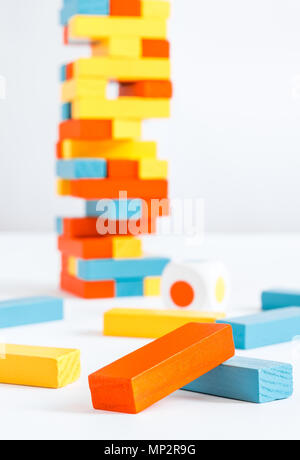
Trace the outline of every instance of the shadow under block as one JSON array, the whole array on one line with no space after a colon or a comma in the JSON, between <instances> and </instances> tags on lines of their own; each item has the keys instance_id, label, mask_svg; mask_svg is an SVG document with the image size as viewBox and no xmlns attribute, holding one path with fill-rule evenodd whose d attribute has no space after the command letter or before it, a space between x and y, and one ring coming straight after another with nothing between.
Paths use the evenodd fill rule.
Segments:
<instances>
[{"instance_id":1,"label":"shadow under block","mask_svg":"<svg viewBox=\"0 0 300 460\"><path fill-rule=\"evenodd\" d=\"M184 387L183 390L243 401L255 403L266 403L289 398L293 393L293 369L291 365L282 363L242 357L235 357L228 361Z\"/></svg>"},{"instance_id":2,"label":"shadow under block","mask_svg":"<svg viewBox=\"0 0 300 460\"><path fill-rule=\"evenodd\" d=\"M140 18L104 17L98 16L88 16L76 15L70 19L68 27L68 38L71 40L86 40L95 42L104 39L116 36L123 37L121 36L128 37L128 34L133 37L137 37L155 39L166 39L167 35L167 24L165 19Z\"/></svg>"},{"instance_id":3,"label":"shadow under block","mask_svg":"<svg viewBox=\"0 0 300 460\"><path fill-rule=\"evenodd\" d=\"M232 357L235 353L231 328L225 325L209 324L200 324L190 323L124 357L89 376L89 382L94 409L135 414L140 412L206 373Z\"/></svg>"},{"instance_id":4,"label":"shadow under block","mask_svg":"<svg viewBox=\"0 0 300 460\"><path fill-rule=\"evenodd\" d=\"M218 323L228 324L232 326L236 349L250 349L262 347L291 341L295 337L300 335L300 309L296 307L289 307L289 308L274 310L253 315L218 321Z\"/></svg>"},{"instance_id":5,"label":"shadow under block","mask_svg":"<svg viewBox=\"0 0 300 460\"><path fill-rule=\"evenodd\" d=\"M70 195L76 197L88 200L107 199L118 199L121 192L127 193L127 198L138 198L146 200L149 199L166 199L168 196L168 181L163 179L147 180L98 179L82 179L80 180L75 180L69 181L70 187Z\"/></svg>"},{"instance_id":6,"label":"shadow under block","mask_svg":"<svg viewBox=\"0 0 300 460\"><path fill-rule=\"evenodd\" d=\"M157 297L161 296L161 277L146 277L144 280L144 296L149 297Z\"/></svg>"},{"instance_id":7,"label":"shadow under block","mask_svg":"<svg viewBox=\"0 0 300 460\"><path fill-rule=\"evenodd\" d=\"M208 313L197 311L147 310L139 309L113 309L108 311L104 315L104 335L109 336L125 337L148 338L158 338L170 332L189 323L214 323L219 319L224 318L226 314Z\"/></svg>"},{"instance_id":8,"label":"shadow under block","mask_svg":"<svg viewBox=\"0 0 300 460\"><path fill-rule=\"evenodd\" d=\"M157 146L156 142L146 141L91 141L69 140L65 140L58 144L57 149L57 157L62 159L85 158L120 159L134 160L145 159L156 159L157 155Z\"/></svg>"},{"instance_id":9,"label":"shadow under block","mask_svg":"<svg viewBox=\"0 0 300 460\"><path fill-rule=\"evenodd\" d=\"M72 69L73 80L82 79L86 79L89 81L96 78L99 79L107 79L119 81L130 82L140 80L170 80L171 74L171 64L169 59L165 58L152 58L130 59L120 59L105 57L92 57L88 58L81 58L71 63Z\"/></svg>"},{"instance_id":10,"label":"shadow under block","mask_svg":"<svg viewBox=\"0 0 300 460\"><path fill-rule=\"evenodd\" d=\"M274 290L270 291L264 291L262 294L262 306L263 310L270 310L289 307L300 307L300 291L284 290Z\"/></svg>"},{"instance_id":11,"label":"shadow under block","mask_svg":"<svg viewBox=\"0 0 300 460\"><path fill-rule=\"evenodd\" d=\"M74 295L86 299L115 298L115 281L109 280L110 281L90 282L86 282L79 279L64 272L61 272L61 279L60 283L61 289Z\"/></svg>"},{"instance_id":12,"label":"shadow under block","mask_svg":"<svg viewBox=\"0 0 300 460\"><path fill-rule=\"evenodd\" d=\"M47 322L63 320L64 316L63 300L58 298L44 297L37 297L33 298L28 298L4 301L0 303L0 328L7 328Z\"/></svg>"},{"instance_id":13,"label":"shadow under block","mask_svg":"<svg viewBox=\"0 0 300 460\"><path fill-rule=\"evenodd\" d=\"M58 245L61 252L70 256L86 259L93 259L97 258L110 259L120 259L137 258L142 257L143 253L141 240L131 237L123 236L119 237L113 236L114 237L109 236L93 238L67 238L60 235Z\"/></svg>"},{"instance_id":14,"label":"shadow under block","mask_svg":"<svg viewBox=\"0 0 300 460\"><path fill-rule=\"evenodd\" d=\"M123 118L134 119L169 118L171 112L169 99L126 97L119 97L118 99L112 100L94 97L77 99L72 103L71 118L74 119L94 119Z\"/></svg>"},{"instance_id":15,"label":"shadow under block","mask_svg":"<svg viewBox=\"0 0 300 460\"><path fill-rule=\"evenodd\" d=\"M152 257L147 257L143 258L121 260L105 259L98 259L90 260L76 259L76 277L85 281L100 281L122 279L133 279L142 278L150 276L161 276L164 269L170 260L166 258Z\"/></svg>"},{"instance_id":16,"label":"shadow under block","mask_svg":"<svg viewBox=\"0 0 300 460\"><path fill-rule=\"evenodd\" d=\"M107 177L107 164L106 160L100 159L75 159L73 160L58 160L56 166L56 170L57 176L63 179L76 179L91 178L98 179Z\"/></svg>"},{"instance_id":17,"label":"shadow under block","mask_svg":"<svg viewBox=\"0 0 300 460\"><path fill-rule=\"evenodd\" d=\"M5 345L4 348L5 353L0 360L0 383L18 385L51 388L55 389L64 387L78 380L80 376L80 351L67 349L14 345Z\"/></svg>"}]
</instances>

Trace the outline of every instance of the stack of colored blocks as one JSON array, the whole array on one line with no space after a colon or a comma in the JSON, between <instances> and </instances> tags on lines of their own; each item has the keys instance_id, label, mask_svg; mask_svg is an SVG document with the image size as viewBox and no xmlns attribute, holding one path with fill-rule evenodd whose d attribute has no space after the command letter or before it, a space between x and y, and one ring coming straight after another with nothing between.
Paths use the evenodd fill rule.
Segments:
<instances>
[{"instance_id":1,"label":"stack of colored blocks","mask_svg":"<svg viewBox=\"0 0 300 460\"><path fill-rule=\"evenodd\" d=\"M167 38L167 23L170 13L170 4L163 0L95 0L91 3L84 0L64 0L61 18L66 44L87 43L91 45L92 57L79 59L62 67L61 76L62 121L59 128L59 141L57 145L58 194L82 199L86 201L85 218L58 219L59 249L62 254L61 288L83 298L98 298L152 295L160 295L160 277L169 260L157 257L144 257L141 240L137 236L155 232L157 218L168 214L168 163L158 159L156 142L142 141L142 120L169 117L172 92L170 65L170 47ZM118 93L114 99L109 93L112 86L118 88Z\"/></svg>"}]
</instances>

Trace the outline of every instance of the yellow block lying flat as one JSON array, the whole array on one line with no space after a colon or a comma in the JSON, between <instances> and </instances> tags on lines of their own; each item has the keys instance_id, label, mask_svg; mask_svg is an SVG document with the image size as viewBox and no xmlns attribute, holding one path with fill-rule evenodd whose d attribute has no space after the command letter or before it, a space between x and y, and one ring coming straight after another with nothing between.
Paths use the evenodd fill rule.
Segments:
<instances>
[{"instance_id":1,"label":"yellow block lying flat","mask_svg":"<svg viewBox=\"0 0 300 460\"><path fill-rule=\"evenodd\" d=\"M77 261L76 257L69 257L68 260L67 269L68 267L68 274L72 276L77 277Z\"/></svg>"},{"instance_id":2,"label":"yellow block lying flat","mask_svg":"<svg viewBox=\"0 0 300 460\"><path fill-rule=\"evenodd\" d=\"M91 80L85 79L74 79L68 80L62 83L61 90L61 102L70 102L77 98L92 97L101 97L104 99L106 96L107 85L107 81L98 79Z\"/></svg>"},{"instance_id":3,"label":"yellow block lying flat","mask_svg":"<svg viewBox=\"0 0 300 460\"><path fill-rule=\"evenodd\" d=\"M127 337L148 338L158 338L182 326L191 322L204 323L213 323L226 316L222 313L207 313L199 311L182 311L164 310L166 311L154 310L126 309L112 309L104 314L104 335L109 336Z\"/></svg>"},{"instance_id":4,"label":"yellow block lying flat","mask_svg":"<svg viewBox=\"0 0 300 460\"><path fill-rule=\"evenodd\" d=\"M123 236L121 237L115 237L113 240L113 258L116 259L139 258L143 256L142 244L142 240L132 237L127 237Z\"/></svg>"},{"instance_id":5,"label":"yellow block lying flat","mask_svg":"<svg viewBox=\"0 0 300 460\"><path fill-rule=\"evenodd\" d=\"M0 363L0 383L50 388L60 388L72 383L79 379L80 375L80 350L53 348L16 345L5 345L5 355L1 356Z\"/></svg>"},{"instance_id":6,"label":"yellow block lying flat","mask_svg":"<svg viewBox=\"0 0 300 460\"><path fill-rule=\"evenodd\" d=\"M142 6L142 16L146 18L154 18L167 19L170 17L171 13L171 6L169 1L161 0L141 0Z\"/></svg>"},{"instance_id":7,"label":"yellow block lying flat","mask_svg":"<svg viewBox=\"0 0 300 460\"><path fill-rule=\"evenodd\" d=\"M90 58L82 58L74 61L73 66L74 79L81 78L95 78L108 79L120 81L153 80L170 80L171 76L171 67L170 60L165 58L153 58L131 59L119 59L107 57L92 57Z\"/></svg>"},{"instance_id":8,"label":"yellow block lying flat","mask_svg":"<svg viewBox=\"0 0 300 460\"><path fill-rule=\"evenodd\" d=\"M146 160L141 160L139 163L139 178L144 180L149 179L167 179L168 177L168 162L164 160L154 160L144 159Z\"/></svg>"},{"instance_id":9,"label":"yellow block lying flat","mask_svg":"<svg viewBox=\"0 0 300 460\"><path fill-rule=\"evenodd\" d=\"M76 99L72 105L72 118L77 120L82 119L111 119L117 118L140 119L165 118L169 118L171 111L171 104L169 99L154 99L130 97L120 97L115 100L105 100L98 98L92 98Z\"/></svg>"},{"instance_id":10,"label":"yellow block lying flat","mask_svg":"<svg viewBox=\"0 0 300 460\"><path fill-rule=\"evenodd\" d=\"M147 39L166 39L167 35L167 22L163 19L142 18L137 17L133 18L118 17L90 16L78 15L72 17L69 22L69 38L72 40L84 40L97 41L115 36L134 37L139 37Z\"/></svg>"},{"instance_id":11,"label":"yellow block lying flat","mask_svg":"<svg viewBox=\"0 0 300 460\"><path fill-rule=\"evenodd\" d=\"M92 44L92 56L97 57L105 57L103 56L114 58L126 58L137 59L142 56L142 42L140 38L128 37L112 37L98 43Z\"/></svg>"},{"instance_id":12,"label":"yellow block lying flat","mask_svg":"<svg viewBox=\"0 0 300 460\"><path fill-rule=\"evenodd\" d=\"M161 277L146 277L144 280L144 296L149 297L159 297L161 294Z\"/></svg>"},{"instance_id":13,"label":"yellow block lying flat","mask_svg":"<svg viewBox=\"0 0 300 460\"><path fill-rule=\"evenodd\" d=\"M61 196L66 196L70 195L71 191L70 185L70 181L65 179L57 179L57 194Z\"/></svg>"},{"instance_id":14,"label":"yellow block lying flat","mask_svg":"<svg viewBox=\"0 0 300 460\"><path fill-rule=\"evenodd\" d=\"M140 120L121 120L115 119L113 122L113 138L118 140L127 139L138 139L142 137L142 121Z\"/></svg>"},{"instance_id":15,"label":"yellow block lying flat","mask_svg":"<svg viewBox=\"0 0 300 460\"><path fill-rule=\"evenodd\" d=\"M137 160L146 158L155 159L157 155L157 145L155 142L145 141L87 141L65 140L62 143L62 155L64 159L83 158L93 158L116 159L126 159Z\"/></svg>"}]
</instances>

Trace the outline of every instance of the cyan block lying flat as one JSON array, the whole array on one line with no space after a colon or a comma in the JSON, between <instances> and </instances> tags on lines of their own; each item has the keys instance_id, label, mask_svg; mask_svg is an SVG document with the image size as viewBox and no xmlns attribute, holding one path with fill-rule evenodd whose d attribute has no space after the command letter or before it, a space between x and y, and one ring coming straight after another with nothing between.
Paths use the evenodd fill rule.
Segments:
<instances>
[{"instance_id":1,"label":"cyan block lying flat","mask_svg":"<svg viewBox=\"0 0 300 460\"><path fill-rule=\"evenodd\" d=\"M97 259L89 260L77 259L77 277L85 281L94 281L111 280L124 279L143 278L151 276L160 276L166 266L170 261L169 259L156 257L146 257L148 258L130 259L119 260L109 259Z\"/></svg>"},{"instance_id":2,"label":"cyan block lying flat","mask_svg":"<svg viewBox=\"0 0 300 460\"><path fill-rule=\"evenodd\" d=\"M131 279L125 280L121 279L123 280L116 280L116 297L135 297L135 296L139 297L144 295L144 280L142 279Z\"/></svg>"},{"instance_id":3,"label":"cyan block lying flat","mask_svg":"<svg viewBox=\"0 0 300 460\"><path fill-rule=\"evenodd\" d=\"M263 310L271 310L280 308L291 307L300 307L300 291L284 290L271 290L269 291L264 291L262 294L262 306Z\"/></svg>"},{"instance_id":4,"label":"cyan block lying flat","mask_svg":"<svg viewBox=\"0 0 300 460\"><path fill-rule=\"evenodd\" d=\"M58 160L56 166L56 172L58 177L65 179L70 179L99 178L99 179L107 177L107 164L106 160L102 159L77 159L75 160Z\"/></svg>"},{"instance_id":5,"label":"cyan block lying flat","mask_svg":"<svg viewBox=\"0 0 300 460\"><path fill-rule=\"evenodd\" d=\"M110 0L73 0L71 1L64 2L64 7L60 13L60 22L62 25L66 25L71 17L77 14L84 15L110 15Z\"/></svg>"},{"instance_id":6,"label":"cyan block lying flat","mask_svg":"<svg viewBox=\"0 0 300 460\"><path fill-rule=\"evenodd\" d=\"M56 232L58 235L62 235L63 233L63 218L59 217L57 217L56 220Z\"/></svg>"},{"instance_id":7,"label":"cyan block lying flat","mask_svg":"<svg viewBox=\"0 0 300 460\"><path fill-rule=\"evenodd\" d=\"M27 325L62 320L64 316L63 304L63 300L58 298L45 297L37 298L29 298L12 300L0 302L0 328L6 328Z\"/></svg>"},{"instance_id":8,"label":"cyan block lying flat","mask_svg":"<svg viewBox=\"0 0 300 460\"><path fill-rule=\"evenodd\" d=\"M66 66L65 64L61 66L60 71L60 81L62 82L67 80L67 64Z\"/></svg>"},{"instance_id":9,"label":"cyan block lying flat","mask_svg":"<svg viewBox=\"0 0 300 460\"><path fill-rule=\"evenodd\" d=\"M72 118L72 104L70 103L64 103L66 104L62 104L61 109L61 116L63 121L64 121L68 120Z\"/></svg>"},{"instance_id":10,"label":"cyan block lying flat","mask_svg":"<svg viewBox=\"0 0 300 460\"><path fill-rule=\"evenodd\" d=\"M265 403L289 398L293 393L293 370L292 365L270 361L240 357L235 357L228 361L184 387L183 390L238 400L256 403Z\"/></svg>"},{"instance_id":11,"label":"cyan block lying flat","mask_svg":"<svg viewBox=\"0 0 300 460\"><path fill-rule=\"evenodd\" d=\"M95 200L86 201L86 217L102 217L109 220L139 220L142 216L142 200L138 199L132 199L128 200Z\"/></svg>"},{"instance_id":12,"label":"cyan block lying flat","mask_svg":"<svg viewBox=\"0 0 300 460\"><path fill-rule=\"evenodd\" d=\"M283 309L279 309L248 316L235 318L226 320L218 320L217 323L228 324L232 326L235 345L237 349L251 349L287 342L300 335L300 308L293 307Z\"/></svg>"}]
</instances>

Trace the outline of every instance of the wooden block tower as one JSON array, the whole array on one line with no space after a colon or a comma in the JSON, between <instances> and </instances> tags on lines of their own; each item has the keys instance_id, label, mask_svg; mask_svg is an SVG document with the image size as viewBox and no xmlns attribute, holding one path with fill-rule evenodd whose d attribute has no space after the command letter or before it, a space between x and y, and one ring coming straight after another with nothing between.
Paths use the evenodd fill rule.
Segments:
<instances>
[{"instance_id":1,"label":"wooden block tower","mask_svg":"<svg viewBox=\"0 0 300 460\"><path fill-rule=\"evenodd\" d=\"M59 127L59 140L57 146L58 194L85 200L85 218L57 218L58 246L62 255L61 288L83 298L100 298L130 296L159 295L161 274L169 260L165 258L144 256L140 234L154 233L157 218L168 214L168 162L157 159L157 143L142 141L142 120L169 117L172 92L170 64L170 47L167 38L167 22L170 15L170 4L163 0L65 0L61 12L61 23L64 28L64 40L66 44L90 44L92 56L64 65L61 70L61 81L62 121Z\"/></svg>"}]
</instances>

